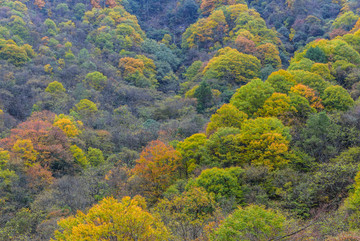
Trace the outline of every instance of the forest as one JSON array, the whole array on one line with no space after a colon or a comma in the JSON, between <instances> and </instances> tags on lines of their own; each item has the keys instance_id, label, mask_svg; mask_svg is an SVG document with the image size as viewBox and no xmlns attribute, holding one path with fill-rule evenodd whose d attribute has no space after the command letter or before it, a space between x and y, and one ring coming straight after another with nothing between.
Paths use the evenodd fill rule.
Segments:
<instances>
[{"instance_id":1,"label":"forest","mask_svg":"<svg viewBox=\"0 0 360 241\"><path fill-rule=\"evenodd\" d=\"M360 241L360 1L356 0L0 0L0 241L73 241L77 240L172 241L260 241L293 240Z\"/></svg>"}]
</instances>

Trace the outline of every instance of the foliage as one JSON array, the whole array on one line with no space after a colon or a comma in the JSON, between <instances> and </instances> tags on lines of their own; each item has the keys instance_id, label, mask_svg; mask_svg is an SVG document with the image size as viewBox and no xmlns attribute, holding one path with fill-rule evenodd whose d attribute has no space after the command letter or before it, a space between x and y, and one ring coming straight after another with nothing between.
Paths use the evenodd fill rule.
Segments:
<instances>
[{"instance_id":1,"label":"foliage","mask_svg":"<svg viewBox=\"0 0 360 241\"><path fill-rule=\"evenodd\" d=\"M218 202L228 200L235 199L235 203L241 203L243 198L243 194L241 186L240 187L241 182L240 178L243 171L240 167L234 167L225 169L215 168L205 170L201 173L199 177L197 177L193 183L190 183L190 186L196 186L204 188L207 192L215 195L215 200Z\"/></svg>"},{"instance_id":2,"label":"foliage","mask_svg":"<svg viewBox=\"0 0 360 241\"><path fill-rule=\"evenodd\" d=\"M214 199L213 195L209 194L203 188L193 187L179 195L175 195L169 199L161 199L155 208L156 213L160 215L164 223L166 223L169 228L176 239L182 240L195 239L199 237L205 225L214 220L218 207L218 206Z\"/></svg>"},{"instance_id":3,"label":"foliage","mask_svg":"<svg viewBox=\"0 0 360 241\"><path fill-rule=\"evenodd\" d=\"M140 157L136 162L136 165L133 170L133 174L143 178L144 182L143 187L149 197L154 198L158 198L172 183L175 177L177 170L180 166L180 162L181 158L180 153L173 148L167 145L160 141L153 141L141 152Z\"/></svg>"},{"instance_id":4,"label":"foliage","mask_svg":"<svg viewBox=\"0 0 360 241\"><path fill-rule=\"evenodd\" d=\"M206 109L211 106L212 98L213 97L210 86L204 81L203 81L199 84L201 85L197 88L196 89L194 93L194 96L197 100L197 108L198 112L202 112Z\"/></svg>"},{"instance_id":5,"label":"foliage","mask_svg":"<svg viewBox=\"0 0 360 241\"><path fill-rule=\"evenodd\" d=\"M219 108L215 114L211 116L209 124L207 126L206 130L206 134L209 136L215 132L220 128L223 127L228 127L241 128L241 124L246 120L248 116L243 112L238 110L236 107L231 104L225 104L220 108Z\"/></svg>"},{"instance_id":6,"label":"foliage","mask_svg":"<svg viewBox=\"0 0 360 241\"><path fill-rule=\"evenodd\" d=\"M329 86L331 87L326 88L322 97L325 108L329 110L347 110L351 107L353 106L354 102L353 100L348 93L343 87L339 86Z\"/></svg>"},{"instance_id":7,"label":"foliage","mask_svg":"<svg viewBox=\"0 0 360 241\"><path fill-rule=\"evenodd\" d=\"M95 166L95 167L100 165L104 163L104 159L102 151L99 149L90 147L88 150L87 155L87 157L86 155L88 161L91 166Z\"/></svg>"},{"instance_id":8,"label":"foliage","mask_svg":"<svg viewBox=\"0 0 360 241\"><path fill-rule=\"evenodd\" d=\"M195 169L195 168L203 162L203 156L202 149L206 141L206 136L203 134L198 133L200 134L195 134L187 138L183 141L178 143L176 147L176 150L181 154L182 158L181 157L182 163L182 167L184 171L187 178Z\"/></svg>"},{"instance_id":9,"label":"foliage","mask_svg":"<svg viewBox=\"0 0 360 241\"><path fill-rule=\"evenodd\" d=\"M239 84L246 83L247 81L259 76L260 67L260 61L256 57L249 55L243 54L239 52L235 49L231 49L230 47L223 48L225 49L220 49L215 57L211 59L204 69L203 72L205 78L211 79L213 78L221 81L225 81L227 85L228 84Z\"/></svg>"},{"instance_id":10,"label":"foliage","mask_svg":"<svg viewBox=\"0 0 360 241\"><path fill-rule=\"evenodd\" d=\"M265 209L264 207L255 205L251 205L243 209L240 207L229 216L224 221L220 226L214 233L212 240L266 240L271 239L282 236L286 234L287 226L287 222L286 217L282 214L276 211L269 209Z\"/></svg>"},{"instance_id":11,"label":"foliage","mask_svg":"<svg viewBox=\"0 0 360 241\"><path fill-rule=\"evenodd\" d=\"M247 114L248 116L252 116L260 107L262 107L266 99L268 99L274 92L274 90L269 83L264 82L259 79L255 79L238 89L231 99L230 103L240 110Z\"/></svg>"},{"instance_id":12,"label":"foliage","mask_svg":"<svg viewBox=\"0 0 360 241\"><path fill-rule=\"evenodd\" d=\"M167 240L170 235L164 224L149 213L146 209L145 200L137 196L132 199L129 197L124 197L120 202L113 198L105 198L98 204L93 206L86 214L80 211L74 216L69 217L59 222L60 229L55 232L55 240L93 239L98 239L98 240L106 238L126 240L134 240L134 237L139 240Z\"/></svg>"},{"instance_id":13,"label":"foliage","mask_svg":"<svg viewBox=\"0 0 360 241\"><path fill-rule=\"evenodd\" d=\"M283 93L288 93L291 87L295 85L297 83L296 82L293 75L287 71L283 70L279 70L270 74L265 82L268 83L274 88L276 92Z\"/></svg>"},{"instance_id":14,"label":"foliage","mask_svg":"<svg viewBox=\"0 0 360 241\"><path fill-rule=\"evenodd\" d=\"M98 91L101 91L105 86L107 82L107 77L105 76L101 73L97 71L87 74L84 80L84 82L93 88Z\"/></svg>"},{"instance_id":15,"label":"foliage","mask_svg":"<svg viewBox=\"0 0 360 241\"><path fill-rule=\"evenodd\" d=\"M324 51L317 46L318 47L310 47L306 52L305 58L307 58L315 62L316 63L326 63L327 59L325 54Z\"/></svg>"}]
</instances>

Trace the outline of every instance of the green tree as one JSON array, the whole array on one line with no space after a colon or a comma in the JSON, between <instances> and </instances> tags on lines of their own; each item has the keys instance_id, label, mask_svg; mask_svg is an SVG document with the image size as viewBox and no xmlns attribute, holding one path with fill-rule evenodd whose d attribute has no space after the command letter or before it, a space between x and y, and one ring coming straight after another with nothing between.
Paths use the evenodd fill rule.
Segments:
<instances>
[{"instance_id":1,"label":"green tree","mask_svg":"<svg viewBox=\"0 0 360 241\"><path fill-rule=\"evenodd\" d=\"M74 159L81 167L86 168L89 164L89 163L85 154L84 151L77 146L76 145L72 145L70 148L70 150L73 155Z\"/></svg>"},{"instance_id":2,"label":"green tree","mask_svg":"<svg viewBox=\"0 0 360 241\"><path fill-rule=\"evenodd\" d=\"M204 158L203 155L203 150L207 137L203 134L199 133L191 136L187 138L183 141L178 143L176 147L176 150L181 154L182 158L182 167L184 173L185 173L186 178L195 170L198 165L202 163Z\"/></svg>"},{"instance_id":3,"label":"green tree","mask_svg":"<svg viewBox=\"0 0 360 241\"><path fill-rule=\"evenodd\" d=\"M336 18L332 25L333 28L336 29L341 28L346 31L350 31L352 29L359 18L359 16L354 14L354 12L350 11L348 11L342 14L339 14L339 17Z\"/></svg>"},{"instance_id":4,"label":"green tree","mask_svg":"<svg viewBox=\"0 0 360 241\"><path fill-rule=\"evenodd\" d=\"M281 93L288 93L293 86L296 85L296 82L293 75L287 71L285 70L280 70L275 72L274 72L267 78L266 83L268 83L273 87L276 92Z\"/></svg>"},{"instance_id":5,"label":"green tree","mask_svg":"<svg viewBox=\"0 0 360 241\"><path fill-rule=\"evenodd\" d=\"M271 209L265 209L264 207L255 205L250 205L250 206L243 208L240 207L229 216L225 220L215 232L211 240L224 241L236 241L241 240L245 241L266 240L270 240L279 236L286 235L288 222L285 216L279 212L275 211Z\"/></svg>"},{"instance_id":6,"label":"green tree","mask_svg":"<svg viewBox=\"0 0 360 241\"><path fill-rule=\"evenodd\" d=\"M21 66L25 64L30 60L25 49L18 46L13 42L9 42L8 40L8 43L1 46L1 44L0 43L1 48L0 53L0 59L6 60L16 66Z\"/></svg>"},{"instance_id":7,"label":"green tree","mask_svg":"<svg viewBox=\"0 0 360 241\"><path fill-rule=\"evenodd\" d=\"M218 128L225 127L230 127L241 128L241 123L249 117L244 112L240 111L234 106L231 104L225 104L220 108L218 109L216 113L212 115L209 123L207 127L206 132L207 136L209 136L213 133L217 131Z\"/></svg>"},{"instance_id":8,"label":"green tree","mask_svg":"<svg viewBox=\"0 0 360 241\"><path fill-rule=\"evenodd\" d=\"M203 80L200 84L200 85L195 91L194 96L197 100L197 108L198 112L203 112L212 105L212 98L213 98L211 89L208 83L204 81Z\"/></svg>"},{"instance_id":9,"label":"green tree","mask_svg":"<svg viewBox=\"0 0 360 241\"><path fill-rule=\"evenodd\" d=\"M204 188L207 192L215 195L216 202L225 202L234 199L236 204L242 203L243 199L243 193L241 185L241 176L243 173L243 169L239 167L234 167L223 169L215 167L211 169L207 169L201 172L200 176L196 178L194 182L189 183L190 186L196 186Z\"/></svg>"},{"instance_id":10,"label":"green tree","mask_svg":"<svg viewBox=\"0 0 360 241\"><path fill-rule=\"evenodd\" d=\"M229 102L236 107L241 111L245 113L250 117L262 107L264 103L274 92L274 90L269 83L264 82L259 79L255 79L238 89Z\"/></svg>"},{"instance_id":11,"label":"green tree","mask_svg":"<svg viewBox=\"0 0 360 241\"><path fill-rule=\"evenodd\" d=\"M310 47L306 52L305 58L307 58L315 62L316 63L325 63L327 62L327 58L324 51L317 46L315 47Z\"/></svg>"},{"instance_id":12,"label":"green tree","mask_svg":"<svg viewBox=\"0 0 360 241\"><path fill-rule=\"evenodd\" d=\"M337 85L338 86L331 86L325 89L324 93L322 96L324 107L328 110L338 110L345 111L347 110L354 105L354 101L351 97L349 93L342 87Z\"/></svg>"},{"instance_id":13,"label":"green tree","mask_svg":"<svg viewBox=\"0 0 360 241\"><path fill-rule=\"evenodd\" d=\"M275 93L264 102L264 106L260 109L258 111L256 115L258 116L267 117L276 117L283 120L286 120L287 118L291 113L292 112L296 112L295 108L291 106L291 98L285 94L277 93Z\"/></svg>"},{"instance_id":14,"label":"green tree","mask_svg":"<svg viewBox=\"0 0 360 241\"><path fill-rule=\"evenodd\" d=\"M321 95L328 86L330 86L330 83L326 81L325 81L323 77L317 74L309 72L310 71L296 70L295 71L291 71L291 74L293 74L296 81L296 82L300 84L300 83L305 85L315 90Z\"/></svg>"},{"instance_id":15,"label":"green tree","mask_svg":"<svg viewBox=\"0 0 360 241\"><path fill-rule=\"evenodd\" d=\"M181 194L178 194L172 197L160 200L155 208L155 212L160 215L160 216L170 229L175 237L175 240L194 240L198 238L202 232L204 226L215 219L218 206L212 194L207 193L203 188L193 187Z\"/></svg>"},{"instance_id":16,"label":"green tree","mask_svg":"<svg viewBox=\"0 0 360 241\"><path fill-rule=\"evenodd\" d=\"M47 92L53 94L62 94L67 90L63 87L62 83L61 83L57 81L54 81L50 83L45 90L45 92Z\"/></svg>"},{"instance_id":17,"label":"green tree","mask_svg":"<svg viewBox=\"0 0 360 241\"><path fill-rule=\"evenodd\" d=\"M254 165L266 166L270 168L275 168L280 167L288 163L294 157L290 149L290 144L291 136L288 128L283 125L281 121L276 118L257 118L255 119L250 119L245 121L242 126L240 140L244 147L244 149L239 158L244 162Z\"/></svg>"},{"instance_id":18,"label":"green tree","mask_svg":"<svg viewBox=\"0 0 360 241\"><path fill-rule=\"evenodd\" d=\"M337 151L336 145L337 147L336 141L339 137L338 135L339 127L331 121L325 112L321 112L313 115L307 120L306 126L303 130L301 134L301 139L297 143L306 153L320 161L324 161L333 156Z\"/></svg>"},{"instance_id":19,"label":"green tree","mask_svg":"<svg viewBox=\"0 0 360 241\"><path fill-rule=\"evenodd\" d=\"M185 78L190 81L193 81L195 78L199 73L201 66L202 68L203 63L200 61L194 61L187 69L185 74L184 75Z\"/></svg>"},{"instance_id":20,"label":"green tree","mask_svg":"<svg viewBox=\"0 0 360 241\"><path fill-rule=\"evenodd\" d=\"M245 162L242 158L241 154L243 153L245 146L241 142L240 129L231 127L226 127L224 128L220 128L214 133L210 137L205 144L205 150L204 155L205 159L204 164L208 166L230 167L232 166L245 164Z\"/></svg>"},{"instance_id":21,"label":"green tree","mask_svg":"<svg viewBox=\"0 0 360 241\"><path fill-rule=\"evenodd\" d=\"M259 76L261 65L260 60L253 56L241 53L236 50L229 47L219 50L216 56L212 58L204 69L203 73L206 79L216 79L220 81L225 81L224 85L230 84L235 85L246 83L250 80L254 78Z\"/></svg>"},{"instance_id":22,"label":"green tree","mask_svg":"<svg viewBox=\"0 0 360 241\"><path fill-rule=\"evenodd\" d=\"M90 73L88 73L83 81L83 82L87 84L91 87L98 91L99 91L103 90L107 82L107 77L105 76L101 73L97 71Z\"/></svg>"},{"instance_id":23,"label":"green tree","mask_svg":"<svg viewBox=\"0 0 360 241\"><path fill-rule=\"evenodd\" d=\"M89 120L93 118L98 111L96 104L91 101L87 99L81 99L78 104L76 104L74 108L71 110L77 113L81 119L85 119L83 120L89 119Z\"/></svg>"},{"instance_id":24,"label":"green tree","mask_svg":"<svg viewBox=\"0 0 360 241\"><path fill-rule=\"evenodd\" d=\"M105 160L104 159L103 153L100 149L89 147L87 154L87 159L90 164L90 165L95 167L100 165L104 163Z\"/></svg>"}]
</instances>

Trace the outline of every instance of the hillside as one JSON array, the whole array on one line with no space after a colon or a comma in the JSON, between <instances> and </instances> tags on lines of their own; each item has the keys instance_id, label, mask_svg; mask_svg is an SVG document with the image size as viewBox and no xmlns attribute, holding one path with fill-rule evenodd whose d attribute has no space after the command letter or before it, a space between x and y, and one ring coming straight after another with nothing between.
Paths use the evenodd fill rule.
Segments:
<instances>
[{"instance_id":1,"label":"hillside","mask_svg":"<svg viewBox=\"0 0 360 241\"><path fill-rule=\"evenodd\" d=\"M185 241L236 240L360 240L360 27L360 2L356 0L160 0L57 0L0 0L0 240L181 240Z\"/></svg>"}]
</instances>

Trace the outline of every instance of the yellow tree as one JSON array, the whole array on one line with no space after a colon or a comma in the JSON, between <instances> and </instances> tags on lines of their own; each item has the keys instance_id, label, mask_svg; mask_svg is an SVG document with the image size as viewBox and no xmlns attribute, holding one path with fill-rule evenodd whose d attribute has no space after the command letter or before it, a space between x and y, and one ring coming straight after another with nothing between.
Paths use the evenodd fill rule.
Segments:
<instances>
[{"instance_id":1,"label":"yellow tree","mask_svg":"<svg viewBox=\"0 0 360 241\"><path fill-rule=\"evenodd\" d=\"M240 139L244 146L245 144L245 149L243 153L241 153L241 159L254 165L264 165L273 168L286 164L290 161L292 154L289 148L289 145L291 137L289 133L289 129L284 126L281 121L275 118L258 118L256 119L251 119L244 122L241 129Z\"/></svg>"},{"instance_id":2,"label":"yellow tree","mask_svg":"<svg viewBox=\"0 0 360 241\"><path fill-rule=\"evenodd\" d=\"M280 119L285 119L289 116L290 112L296 112L295 108L291 106L291 101L290 97L285 94L279 93L274 93L270 98L265 101L264 106L260 109L258 110L257 115L257 116L268 117L276 117Z\"/></svg>"},{"instance_id":3,"label":"yellow tree","mask_svg":"<svg viewBox=\"0 0 360 241\"><path fill-rule=\"evenodd\" d=\"M34 164L36 160L39 153L34 149L32 141L29 139L18 139L15 143L13 147L13 151L26 165L30 166Z\"/></svg>"},{"instance_id":4,"label":"yellow tree","mask_svg":"<svg viewBox=\"0 0 360 241\"><path fill-rule=\"evenodd\" d=\"M314 108L318 110L320 110L324 108L321 102L321 98L317 96L314 90L307 86L305 85L299 84L293 87L292 86L290 93L295 93L300 95L301 96L306 98L309 102L312 108Z\"/></svg>"},{"instance_id":5,"label":"yellow tree","mask_svg":"<svg viewBox=\"0 0 360 241\"><path fill-rule=\"evenodd\" d=\"M270 43L266 43L261 45L256 48L257 51L255 55L257 55L259 59L260 59L263 66L267 65L271 65L275 68L280 68L281 66L281 60L279 54L280 54L278 49L274 44Z\"/></svg>"},{"instance_id":6,"label":"yellow tree","mask_svg":"<svg viewBox=\"0 0 360 241\"><path fill-rule=\"evenodd\" d=\"M116 240L131 241L168 240L170 235L164 224L152 215L146 210L146 204L144 198L137 196L132 199L129 197L124 197L120 202L111 197L103 199L100 203L93 206L86 214L80 211L74 216L69 217L60 221L58 224L60 228L55 231L55 240L60 241L87 240Z\"/></svg>"},{"instance_id":7,"label":"yellow tree","mask_svg":"<svg viewBox=\"0 0 360 241\"><path fill-rule=\"evenodd\" d=\"M202 0L201 3L200 8L202 12L203 15L207 15L211 13L213 10L217 8L226 5L243 4L246 2L243 0Z\"/></svg>"},{"instance_id":8,"label":"yellow tree","mask_svg":"<svg viewBox=\"0 0 360 241\"><path fill-rule=\"evenodd\" d=\"M133 170L133 174L142 178L144 182L142 186L145 193L151 198L158 198L172 183L176 176L176 172L180 166L181 154L173 148L160 141L153 141L140 153L140 158L136 160L136 164Z\"/></svg>"},{"instance_id":9,"label":"yellow tree","mask_svg":"<svg viewBox=\"0 0 360 241\"><path fill-rule=\"evenodd\" d=\"M60 128L65 133L67 137L74 137L78 136L81 132L78 128L82 126L82 124L80 121L76 122L72 116L68 116L63 114L59 114L61 115L55 117L54 123L53 125Z\"/></svg>"},{"instance_id":10,"label":"yellow tree","mask_svg":"<svg viewBox=\"0 0 360 241\"><path fill-rule=\"evenodd\" d=\"M206 132L207 136L209 136L213 133L217 131L218 128L225 127L230 127L241 128L241 123L249 117L243 112L238 110L234 105L230 104L225 104L219 109L218 109L216 113L211 116L210 122L207 127Z\"/></svg>"},{"instance_id":11,"label":"yellow tree","mask_svg":"<svg viewBox=\"0 0 360 241\"><path fill-rule=\"evenodd\" d=\"M207 65L204 69L203 73L206 78L213 79L217 79L223 81L227 81L227 83L234 84L245 83L254 78L258 76L260 71L261 65L260 61L254 56L241 53L235 49L229 47L225 47L227 48L220 49L215 57L211 59Z\"/></svg>"}]
</instances>

